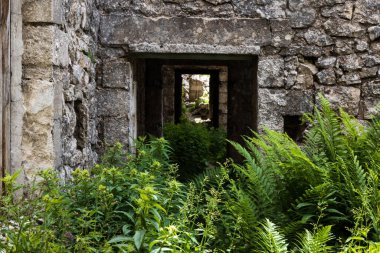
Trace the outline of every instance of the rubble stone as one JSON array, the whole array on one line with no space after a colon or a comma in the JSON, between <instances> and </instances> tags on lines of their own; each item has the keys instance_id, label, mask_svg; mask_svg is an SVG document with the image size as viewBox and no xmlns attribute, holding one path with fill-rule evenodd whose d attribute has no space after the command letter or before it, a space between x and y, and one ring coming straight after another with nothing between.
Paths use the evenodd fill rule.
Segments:
<instances>
[{"instance_id":1,"label":"rubble stone","mask_svg":"<svg viewBox=\"0 0 380 253\"><path fill-rule=\"evenodd\" d=\"M369 36L371 41L373 41L379 38L380 36L380 26L373 26L369 28L368 27Z\"/></svg>"},{"instance_id":2,"label":"rubble stone","mask_svg":"<svg viewBox=\"0 0 380 253\"><path fill-rule=\"evenodd\" d=\"M334 69L330 68L321 71L317 73L318 82L321 84L328 85L332 85L336 83L336 78Z\"/></svg>"}]
</instances>

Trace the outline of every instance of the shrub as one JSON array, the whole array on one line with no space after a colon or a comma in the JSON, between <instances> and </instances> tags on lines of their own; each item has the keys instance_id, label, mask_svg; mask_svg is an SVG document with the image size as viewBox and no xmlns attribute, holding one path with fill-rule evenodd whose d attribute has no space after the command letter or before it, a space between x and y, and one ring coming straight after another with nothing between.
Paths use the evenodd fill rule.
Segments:
<instances>
[{"instance_id":1,"label":"shrub","mask_svg":"<svg viewBox=\"0 0 380 253\"><path fill-rule=\"evenodd\" d=\"M148 143L141 141L137 143L137 155L126 154L121 144L114 145L104 157L102 163L89 170L78 169L73 172L70 180L62 185L56 172L52 170L41 171L39 182L29 186L17 186L16 181L17 175L7 176L4 180L8 195L0 199L0 248L8 252L163 252L206 252L215 233L214 223L217 216L217 200L214 192L206 200L206 193L201 197L194 186L189 186L187 191L183 184L179 183L176 179L177 166L170 164L168 160L169 147L164 139L155 139ZM19 198L14 197L16 192L22 188L29 191L30 195Z\"/></svg>"},{"instance_id":2,"label":"shrub","mask_svg":"<svg viewBox=\"0 0 380 253\"><path fill-rule=\"evenodd\" d=\"M223 160L226 154L226 140L225 142L226 135L224 131L220 129L209 129L203 125L194 123L187 121L185 121L179 124L166 124L164 130L164 136L169 142L173 150L172 154L170 157L173 162L179 164L179 175L182 180L190 179L204 171L208 166Z\"/></svg>"}]
</instances>

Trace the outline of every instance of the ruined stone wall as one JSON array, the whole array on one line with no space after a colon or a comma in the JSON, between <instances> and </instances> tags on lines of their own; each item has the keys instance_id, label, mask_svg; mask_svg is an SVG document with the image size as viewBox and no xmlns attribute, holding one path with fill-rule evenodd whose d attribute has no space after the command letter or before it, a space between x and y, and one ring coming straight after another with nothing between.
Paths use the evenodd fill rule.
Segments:
<instances>
[{"instance_id":1,"label":"ruined stone wall","mask_svg":"<svg viewBox=\"0 0 380 253\"><path fill-rule=\"evenodd\" d=\"M24 180L40 169L52 167L60 168L71 167L84 167L92 165L97 158L96 153L92 151L97 141L95 117L90 115L96 115L95 100L95 74L97 39L98 15L94 1L66 0L17 0L12 2L12 123L12 145L12 169L23 168Z\"/></svg>"},{"instance_id":2,"label":"ruined stone wall","mask_svg":"<svg viewBox=\"0 0 380 253\"><path fill-rule=\"evenodd\" d=\"M63 87L64 101L62 120L62 131L61 138L63 151L62 154L62 163L66 168L87 167L91 166L97 161L98 156L95 150L98 140L98 136L96 128L96 114L97 110L96 103L96 66L98 61L97 56L97 44L99 21L99 14L96 0L64 0L65 18L65 31L69 39L68 52L70 60L68 71L69 79L65 82Z\"/></svg>"},{"instance_id":3,"label":"ruined stone wall","mask_svg":"<svg viewBox=\"0 0 380 253\"><path fill-rule=\"evenodd\" d=\"M283 115L300 115L305 112L310 112L319 92L331 100L334 106L341 105L349 112L363 119L368 118L375 103L380 102L380 71L380 2L376 0L254 0L174 0L162 1L158 0L146 1L102 0L101 8L100 42L103 48L116 59L115 63L106 63L106 68L115 68L120 59L127 65L128 53L170 53L259 55L258 72L258 101L259 109L258 122L261 127L265 125L273 129L283 130ZM102 85L107 86L110 81L105 73ZM123 79L122 83L134 83ZM122 97L128 97L128 89Z\"/></svg>"}]
</instances>

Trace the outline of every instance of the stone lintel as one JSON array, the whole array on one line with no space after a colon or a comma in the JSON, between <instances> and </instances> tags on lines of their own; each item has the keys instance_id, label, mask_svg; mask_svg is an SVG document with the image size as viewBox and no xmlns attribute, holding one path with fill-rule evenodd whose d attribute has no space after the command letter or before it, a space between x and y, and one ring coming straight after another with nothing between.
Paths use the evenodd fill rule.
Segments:
<instances>
[{"instance_id":1,"label":"stone lintel","mask_svg":"<svg viewBox=\"0 0 380 253\"><path fill-rule=\"evenodd\" d=\"M129 16L114 14L102 16L100 32L101 32L101 42L105 45L130 45L132 50L146 52L147 50L159 53L166 52L174 52L172 53L184 52L189 53L216 52L225 51L222 53L241 53L242 50L246 52L257 53L260 45L270 45L271 39L270 24L268 20L262 19L235 18L231 19L174 17L170 18L149 18L137 16Z\"/></svg>"},{"instance_id":2,"label":"stone lintel","mask_svg":"<svg viewBox=\"0 0 380 253\"><path fill-rule=\"evenodd\" d=\"M169 44L161 45L154 43L150 44L146 43L141 43L139 44L133 44L129 45L129 52L136 53L162 53L167 54L172 53L205 54L220 54L227 55L225 54L236 55L256 55L260 54L260 50L261 50L260 46L215 46L203 44L204 45L184 44Z\"/></svg>"}]
</instances>

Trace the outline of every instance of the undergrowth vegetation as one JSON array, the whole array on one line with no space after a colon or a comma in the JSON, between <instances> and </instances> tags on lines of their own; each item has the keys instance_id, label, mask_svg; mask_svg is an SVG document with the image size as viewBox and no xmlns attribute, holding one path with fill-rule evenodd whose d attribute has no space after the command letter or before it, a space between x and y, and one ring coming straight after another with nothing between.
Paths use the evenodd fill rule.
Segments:
<instances>
[{"instance_id":1,"label":"undergrowth vegetation","mask_svg":"<svg viewBox=\"0 0 380 253\"><path fill-rule=\"evenodd\" d=\"M174 124L170 123L165 125L164 130L164 136L167 141L168 139L169 144L173 151L170 155L171 161L179 165L179 173L181 181L186 181L203 172L208 168L217 165L217 162L222 162L226 155L226 135L225 131L221 129L209 128L202 124L192 122L188 120L182 120L182 122L178 124Z\"/></svg>"},{"instance_id":2,"label":"undergrowth vegetation","mask_svg":"<svg viewBox=\"0 0 380 253\"><path fill-rule=\"evenodd\" d=\"M375 118L367 124L363 124L343 111L334 112L327 101L321 97L321 104L312 115L304 115L309 125L304 142L300 147L285 134L267 130L262 134L245 137L245 145L230 142L245 160L239 165L230 160L214 168L206 170L188 183L178 182L178 167L170 159L172 151L165 139L156 139L149 142L141 140L137 143L137 154L127 154L119 143L111 148L103 158L102 163L89 170L75 170L70 180L62 183L55 170L42 171L37 182L27 185L16 185L17 174L6 176L3 180L7 194L0 199L0 248L5 252L245 252L303 252L307 253L328 252L380 252L380 121Z\"/></svg>"}]
</instances>

